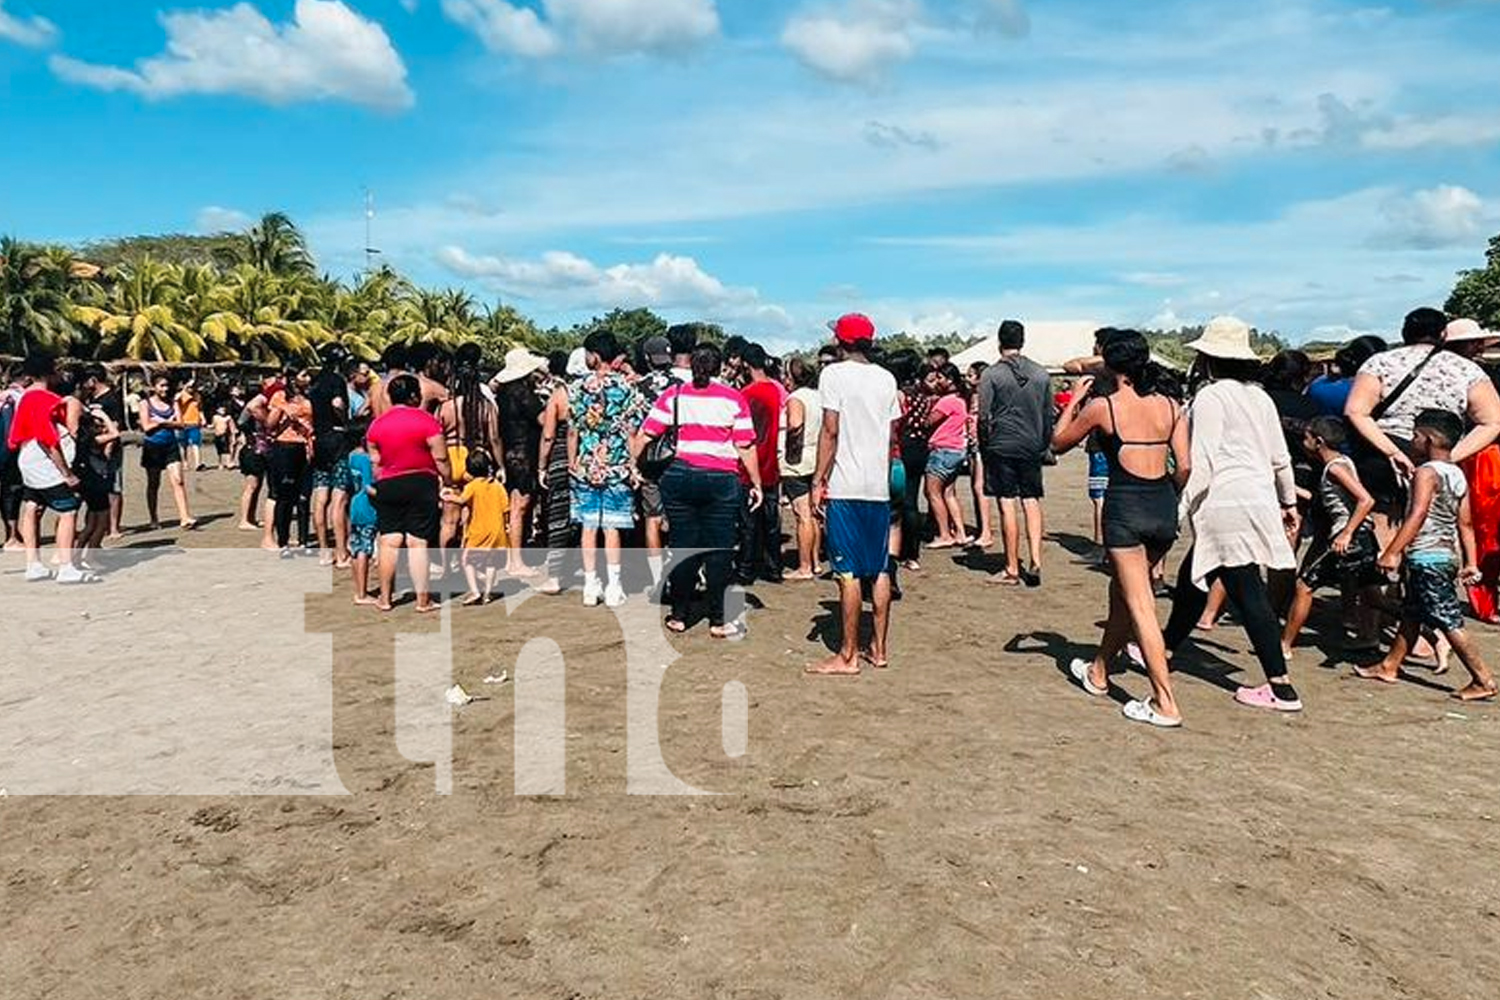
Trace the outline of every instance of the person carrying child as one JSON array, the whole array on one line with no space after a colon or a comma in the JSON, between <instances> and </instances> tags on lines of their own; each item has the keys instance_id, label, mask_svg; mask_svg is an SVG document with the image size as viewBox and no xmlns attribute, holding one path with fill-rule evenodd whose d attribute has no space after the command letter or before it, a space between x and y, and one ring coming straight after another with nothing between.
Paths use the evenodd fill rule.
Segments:
<instances>
[{"instance_id":1,"label":"person carrying child","mask_svg":"<svg viewBox=\"0 0 1500 1000\"><path fill-rule=\"evenodd\" d=\"M1399 681L1402 665L1423 626L1432 627L1444 636L1471 676L1471 683L1453 696L1466 702L1494 699L1500 690L1466 630L1464 615L1458 599L1458 585L1478 578L1469 490L1462 472L1451 460L1452 447L1464 436L1463 419L1447 411L1425 410L1415 420L1411 455L1420 464L1413 479L1405 522L1380 557L1378 566L1388 572L1403 571L1404 595L1401 623L1388 655L1380 664L1355 670L1360 677L1393 685Z\"/></svg>"},{"instance_id":2,"label":"person carrying child","mask_svg":"<svg viewBox=\"0 0 1500 1000\"><path fill-rule=\"evenodd\" d=\"M1316 533L1301 568L1283 636L1284 653L1289 660L1311 612L1315 591L1327 587L1339 587L1346 608L1358 607L1356 641L1345 648L1369 650L1378 647L1376 610L1380 602L1380 574L1376 566L1378 548L1371 519L1377 501L1361 483L1354 460L1344 453L1349 441L1348 427L1340 417L1318 416L1309 421L1302 435L1301 447L1319 469L1315 513Z\"/></svg>"},{"instance_id":3,"label":"person carrying child","mask_svg":"<svg viewBox=\"0 0 1500 1000\"><path fill-rule=\"evenodd\" d=\"M509 498L506 488L497 477L497 464L485 450L474 450L467 455L467 472L470 478L461 491L445 490L444 500L466 510L467 519L462 560L468 591L461 603L464 607L487 603L492 599L501 555L509 552L510 544L506 524L509 511ZM481 572L484 586L480 587Z\"/></svg>"}]
</instances>

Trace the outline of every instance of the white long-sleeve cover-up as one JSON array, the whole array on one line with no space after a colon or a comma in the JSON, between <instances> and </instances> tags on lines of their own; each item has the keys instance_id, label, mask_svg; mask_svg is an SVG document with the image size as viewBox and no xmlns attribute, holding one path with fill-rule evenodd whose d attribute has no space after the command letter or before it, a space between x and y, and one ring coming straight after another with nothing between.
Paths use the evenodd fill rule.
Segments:
<instances>
[{"instance_id":1,"label":"white long-sleeve cover-up","mask_svg":"<svg viewBox=\"0 0 1500 1000\"><path fill-rule=\"evenodd\" d=\"M1194 531L1193 581L1201 589L1207 589L1207 576L1216 569L1256 564L1271 569L1294 569L1297 563L1283 526L1282 506L1296 504L1296 492L1291 459L1275 405L1260 386L1227 380L1213 383L1200 390L1190 408L1192 470L1182 498L1182 511Z\"/></svg>"}]
</instances>

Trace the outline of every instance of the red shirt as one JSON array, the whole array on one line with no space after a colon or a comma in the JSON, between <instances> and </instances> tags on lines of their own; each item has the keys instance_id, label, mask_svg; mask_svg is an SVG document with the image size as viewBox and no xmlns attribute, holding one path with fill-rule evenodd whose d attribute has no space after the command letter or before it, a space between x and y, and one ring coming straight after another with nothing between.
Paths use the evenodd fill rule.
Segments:
<instances>
[{"instance_id":1,"label":"red shirt","mask_svg":"<svg viewBox=\"0 0 1500 1000\"><path fill-rule=\"evenodd\" d=\"M429 438L443 436L443 428L436 418L422 410L397 405L372 423L366 438L379 452L379 480L417 474L438 477L439 472L428 444Z\"/></svg>"},{"instance_id":2,"label":"red shirt","mask_svg":"<svg viewBox=\"0 0 1500 1000\"><path fill-rule=\"evenodd\" d=\"M742 391L748 406L756 434L756 449L760 474L761 485L768 489L780 484L780 467L778 447L784 389L772 379L750 383ZM748 475L741 472L742 481L749 483Z\"/></svg>"}]
</instances>

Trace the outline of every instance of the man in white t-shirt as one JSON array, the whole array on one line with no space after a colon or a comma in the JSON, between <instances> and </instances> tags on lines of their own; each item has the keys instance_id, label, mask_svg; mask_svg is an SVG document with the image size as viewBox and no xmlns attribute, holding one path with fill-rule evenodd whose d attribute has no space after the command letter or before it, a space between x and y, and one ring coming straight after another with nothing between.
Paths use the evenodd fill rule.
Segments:
<instances>
[{"instance_id":1,"label":"man in white t-shirt","mask_svg":"<svg viewBox=\"0 0 1500 1000\"><path fill-rule=\"evenodd\" d=\"M873 323L864 315L850 314L832 324L842 360L823 369L819 384L823 418L813 496L814 507L826 511L828 548L840 592L842 639L839 653L808 668L809 673L825 675L855 675L860 673L859 631L863 584L869 582L872 587L875 629L867 659L876 669L889 666L887 643L892 595L889 561L892 426L902 416L895 377L869 360L876 332Z\"/></svg>"}]
</instances>

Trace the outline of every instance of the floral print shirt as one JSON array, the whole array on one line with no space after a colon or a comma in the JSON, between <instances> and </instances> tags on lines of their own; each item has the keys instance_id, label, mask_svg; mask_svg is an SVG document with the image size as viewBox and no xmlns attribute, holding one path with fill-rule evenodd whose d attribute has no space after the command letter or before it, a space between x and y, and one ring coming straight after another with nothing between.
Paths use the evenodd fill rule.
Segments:
<instances>
[{"instance_id":1,"label":"floral print shirt","mask_svg":"<svg viewBox=\"0 0 1500 1000\"><path fill-rule=\"evenodd\" d=\"M649 412L649 403L631 381L618 372L593 372L573 385L569 391L571 425L578 435L578 467L573 477L576 481L593 486L608 486L631 482L635 473L629 443Z\"/></svg>"}]
</instances>

